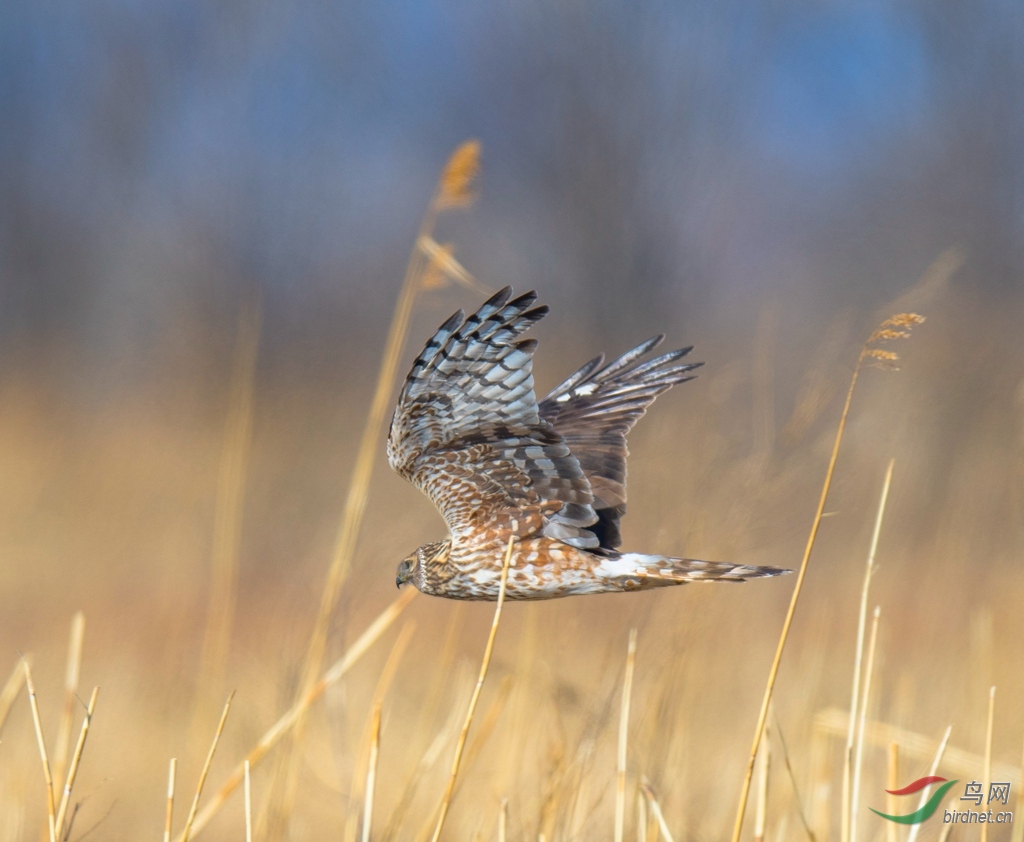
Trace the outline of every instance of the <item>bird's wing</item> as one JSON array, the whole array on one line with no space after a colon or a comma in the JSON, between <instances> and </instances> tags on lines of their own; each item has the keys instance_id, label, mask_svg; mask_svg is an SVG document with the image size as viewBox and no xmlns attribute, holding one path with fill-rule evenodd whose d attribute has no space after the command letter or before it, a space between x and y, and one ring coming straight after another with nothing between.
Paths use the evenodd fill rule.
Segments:
<instances>
[{"instance_id":1,"label":"bird's wing","mask_svg":"<svg viewBox=\"0 0 1024 842\"><path fill-rule=\"evenodd\" d=\"M597 522L590 485L570 447L550 424L540 416L533 388L532 358L537 342L519 336L548 313L546 307L531 308L537 297L532 291L510 301L512 291L505 287L467 318L459 311L440 327L414 362L400 395L387 442L389 465L426 493L440 511L453 535L464 541L476 540L489 529L506 527L520 535L541 533L581 547L598 547L598 538L585 528Z\"/></svg>"},{"instance_id":2,"label":"bird's wing","mask_svg":"<svg viewBox=\"0 0 1024 842\"><path fill-rule=\"evenodd\" d=\"M579 462L590 483L599 520L590 528L599 538L601 547L614 550L621 542L619 522L625 512L626 486L627 434L657 396L674 385L693 378L690 372L702 364L680 362L693 348L683 348L643 362L644 357L662 342L664 336L655 336L603 367L604 356L594 358L552 391L538 406L540 418L550 423L561 436Z\"/></svg>"}]
</instances>

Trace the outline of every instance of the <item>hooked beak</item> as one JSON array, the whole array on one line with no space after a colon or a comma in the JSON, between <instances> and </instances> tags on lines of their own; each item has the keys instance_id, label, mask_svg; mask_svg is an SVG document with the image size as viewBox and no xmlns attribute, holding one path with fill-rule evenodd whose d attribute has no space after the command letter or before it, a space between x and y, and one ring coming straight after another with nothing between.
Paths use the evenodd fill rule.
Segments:
<instances>
[{"instance_id":1,"label":"hooked beak","mask_svg":"<svg viewBox=\"0 0 1024 842\"><path fill-rule=\"evenodd\" d=\"M412 576L413 566L412 562L407 558L400 563L397 570L396 581L396 587L401 588L402 585L407 583Z\"/></svg>"}]
</instances>

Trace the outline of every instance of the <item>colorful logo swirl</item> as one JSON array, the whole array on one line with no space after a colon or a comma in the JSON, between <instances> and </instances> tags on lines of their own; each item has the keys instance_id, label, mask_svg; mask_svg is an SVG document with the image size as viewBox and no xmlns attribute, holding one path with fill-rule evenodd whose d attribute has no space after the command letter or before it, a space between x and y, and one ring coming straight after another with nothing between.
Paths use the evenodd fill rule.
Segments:
<instances>
[{"instance_id":1,"label":"colorful logo swirl","mask_svg":"<svg viewBox=\"0 0 1024 842\"><path fill-rule=\"evenodd\" d=\"M957 784L957 780L948 781L942 777L935 775L923 777L900 789L885 791L891 795L900 796L914 794L935 783L943 783L920 808L911 813L903 815L891 815L883 813L873 808L868 808L881 817L898 824L918 824L931 817L950 788Z\"/></svg>"}]
</instances>

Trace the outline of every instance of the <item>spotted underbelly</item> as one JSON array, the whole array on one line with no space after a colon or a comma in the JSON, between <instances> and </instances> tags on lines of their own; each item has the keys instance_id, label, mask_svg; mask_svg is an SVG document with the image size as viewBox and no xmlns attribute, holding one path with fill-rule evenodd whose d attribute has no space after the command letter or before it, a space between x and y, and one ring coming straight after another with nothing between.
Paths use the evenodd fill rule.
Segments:
<instances>
[{"instance_id":1,"label":"spotted underbelly","mask_svg":"<svg viewBox=\"0 0 1024 842\"><path fill-rule=\"evenodd\" d=\"M598 593L616 589L611 583L594 574L594 568L600 560L590 554L560 543L541 539L516 545L510 566L506 587L506 598L510 600L542 600L567 596ZM499 593L504 554L499 552L476 552L460 554L454 551L449 561L452 577L436 586L435 595L456 599L477 600L496 600Z\"/></svg>"}]
</instances>

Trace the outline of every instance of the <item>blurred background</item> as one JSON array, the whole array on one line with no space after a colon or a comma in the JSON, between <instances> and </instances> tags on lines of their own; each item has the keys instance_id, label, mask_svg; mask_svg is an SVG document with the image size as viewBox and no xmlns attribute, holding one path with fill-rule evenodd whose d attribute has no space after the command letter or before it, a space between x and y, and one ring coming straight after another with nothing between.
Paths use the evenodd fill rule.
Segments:
<instances>
[{"instance_id":1,"label":"blurred background","mask_svg":"<svg viewBox=\"0 0 1024 842\"><path fill-rule=\"evenodd\" d=\"M883 609L872 715L935 740L953 722L951 745L982 752L989 685L998 684L994 757L1019 768L1024 723L1021 601L1024 597L1024 282L1024 11L1012 2L533 3L0 2L0 660L32 652L45 730L57 733L69 622L78 609L87 617L81 687L103 686L78 791L84 799L72 840L97 825L93 839L159 836L168 758L178 756L181 785L190 794L227 688L239 691L210 780L214 788L294 696L402 274L438 173L454 146L473 136L484 146L479 201L440 219L438 233L481 286L426 290L417 301L400 369L443 318L505 284L536 289L553 312L538 328L537 385L542 392L599 351L618 352L659 331L706 363L699 379L662 398L631 439L629 549L797 567L859 345L885 316L912 309L929 319L898 347L901 371L864 371L776 702L802 793L779 775L768 817L775 838L801 838L795 800L810 808L815 714L848 703L860 578L885 465L897 459L874 594ZM485 700L496 721L452 808L451 839L492 838L500 798L509 797L512 838L583 839L609 835L617 703L628 628L640 624L631 779L650 777L678 839L722 838L730 825L761 693L793 580L509 607ZM418 625L384 711L379 814L386 825L424 751L472 682L492 608L419 599L406 612ZM390 644L380 644L317 711L290 825L261 824L265 838L318 839L349 821L368 707ZM332 660L392 598L396 562L444 529L429 503L387 470L381 445L365 523L327 647ZM0 840L31 839L46 819L27 703L20 697L0 735ZM237 456L233 598L223 669L213 680L201 667L224 452ZM399 839L413 839L440 795L449 747L415 792ZM886 751L872 748L864 803L882 791ZM250 398L238 398L239 347L254 342ZM239 831L239 806L232 800L213 834ZM241 399L249 429L239 445L230 418ZM259 804L273 777L261 769L254 783ZM567 771L593 768L586 789Z\"/></svg>"}]
</instances>

